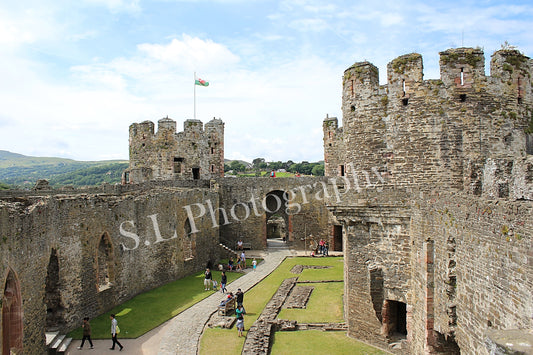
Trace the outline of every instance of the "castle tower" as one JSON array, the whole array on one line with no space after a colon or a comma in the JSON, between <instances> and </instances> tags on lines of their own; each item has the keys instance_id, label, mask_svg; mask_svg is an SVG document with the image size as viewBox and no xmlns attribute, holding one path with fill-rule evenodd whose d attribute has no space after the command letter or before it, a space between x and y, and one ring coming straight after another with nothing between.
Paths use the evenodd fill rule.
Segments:
<instances>
[{"instance_id":1,"label":"castle tower","mask_svg":"<svg viewBox=\"0 0 533 355\"><path fill-rule=\"evenodd\" d=\"M183 132L176 133L176 121L166 117L158 121L158 130L154 135L154 124L148 120L139 124L135 123L130 126L130 165L123 177L123 183L133 183L156 179L206 179L223 176L224 148L224 123L220 120L213 120L207 124L205 132L202 122L198 120L185 120Z\"/></svg>"},{"instance_id":2,"label":"castle tower","mask_svg":"<svg viewBox=\"0 0 533 355\"><path fill-rule=\"evenodd\" d=\"M224 177L224 124L221 119L217 119L213 118L213 119L205 124L205 133L208 140L208 164L209 174L213 176Z\"/></svg>"},{"instance_id":3,"label":"castle tower","mask_svg":"<svg viewBox=\"0 0 533 355\"><path fill-rule=\"evenodd\" d=\"M343 167L346 175L353 174L358 174L365 171L371 171L372 167L382 167L382 155L386 149L384 138L385 134L385 126L383 118L387 112L383 104L379 83L379 69L369 62L359 62L354 64L344 72L343 81L343 102L342 106L343 118L343 147L338 147L344 151L339 151L339 171L342 171Z\"/></svg>"},{"instance_id":4,"label":"castle tower","mask_svg":"<svg viewBox=\"0 0 533 355\"><path fill-rule=\"evenodd\" d=\"M345 176L345 171L344 160L340 160L339 154L343 149L339 146L342 145L342 140L338 138L342 136L342 127L338 128L338 118L326 116L323 122L324 158L324 167L326 176Z\"/></svg>"}]
</instances>

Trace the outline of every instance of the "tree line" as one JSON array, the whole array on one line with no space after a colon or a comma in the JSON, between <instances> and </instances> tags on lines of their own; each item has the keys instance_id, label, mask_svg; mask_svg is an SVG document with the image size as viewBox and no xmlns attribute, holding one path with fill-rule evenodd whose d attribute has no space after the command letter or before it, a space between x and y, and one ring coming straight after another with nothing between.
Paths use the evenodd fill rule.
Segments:
<instances>
[{"instance_id":1,"label":"tree line","mask_svg":"<svg viewBox=\"0 0 533 355\"><path fill-rule=\"evenodd\" d=\"M277 171L282 169L288 172L295 174L319 176L324 176L324 161L314 162L303 161L299 163L294 162L291 160L284 162L280 161L270 162L266 162L264 158L257 158L253 160L251 164L236 160L224 165L224 171L227 172L231 171L235 172L252 173L259 173L273 170Z\"/></svg>"}]
</instances>

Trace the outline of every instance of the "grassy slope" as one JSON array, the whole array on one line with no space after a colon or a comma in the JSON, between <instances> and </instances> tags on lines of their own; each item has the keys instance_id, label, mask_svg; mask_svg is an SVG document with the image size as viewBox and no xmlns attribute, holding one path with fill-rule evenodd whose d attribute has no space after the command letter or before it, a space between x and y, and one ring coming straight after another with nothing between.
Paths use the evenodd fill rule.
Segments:
<instances>
[{"instance_id":1,"label":"grassy slope","mask_svg":"<svg viewBox=\"0 0 533 355\"><path fill-rule=\"evenodd\" d=\"M124 170L129 162L121 160L101 161L77 161L69 159L50 157L39 157L27 156L2 150L0 150L0 181L9 185L32 186L39 179L49 179L52 185L63 185L68 184L77 185L100 184L105 181L113 183L121 180L115 176L119 170ZM107 169L104 172L93 170L103 166ZM110 170L113 174L107 174ZM109 175L113 175L112 180Z\"/></svg>"}]
</instances>

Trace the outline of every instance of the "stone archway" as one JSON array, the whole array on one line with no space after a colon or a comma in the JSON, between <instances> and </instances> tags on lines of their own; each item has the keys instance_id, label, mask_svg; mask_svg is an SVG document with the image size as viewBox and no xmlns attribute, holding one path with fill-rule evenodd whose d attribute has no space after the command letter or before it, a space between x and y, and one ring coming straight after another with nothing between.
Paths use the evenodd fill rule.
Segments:
<instances>
[{"instance_id":1,"label":"stone archway","mask_svg":"<svg viewBox=\"0 0 533 355\"><path fill-rule=\"evenodd\" d=\"M108 233L104 232L99 240L96 253L96 271L97 287L99 292L107 289L111 287L114 280L114 257L113 246L110 238Z\"/></svg>"},{"instance_id":2,"label":"stone archway","mask_svg":"<svg viewBox=\"0 0 533 355\"><path fill-rule=\"evenodd\" d=\"M13 351L16 353L22 353L23 345L23 316L21 295L20 288L20 284L16 275L12 269L9 270L5 283L2 301L2 355L10 355Z\"/></svg>"},{"instance_id":3,"label":"stone archway","mask_svg":"<svg viewBox=\"0 0 533 355\"><path fill-rule=\"evenodd\" d=\"M288 200L287 192L280 190L273 190L266 194L263 205L266 215L265 221L266 225L264 229L265 233L264 240L266 246L266 239L279 238L288 241L289 233L289 216L286 211L286 204ZM277 229L280 232L277 237L273 231Z\"/></svg>"},{"instance_id":4,"label":"stone archway","mask_svg":"<svg viewBox=\"0 0 533 355\"><path fill-rule=\"evenodd\" d=\"M189 218L187 218L184 224L183 232L182 245L184 261L193 260L196 254L196 242L195 235L192 230Z\"/></svg>"},{"instance_id":5,"label":"stone archway","mask_svg":"<svg viewBox=\"0 0 533 355\"><path fill-rule=\"evenodd\" d=\"M46 329L49 331L54 331L61 327L64 324L63 315L64 308L61 301L61 297L59 287L59 262L56 249L52 249L50 255L47 271L45 291L45 302L47 311L46 318Z\"/></svg>"}]
</instances>

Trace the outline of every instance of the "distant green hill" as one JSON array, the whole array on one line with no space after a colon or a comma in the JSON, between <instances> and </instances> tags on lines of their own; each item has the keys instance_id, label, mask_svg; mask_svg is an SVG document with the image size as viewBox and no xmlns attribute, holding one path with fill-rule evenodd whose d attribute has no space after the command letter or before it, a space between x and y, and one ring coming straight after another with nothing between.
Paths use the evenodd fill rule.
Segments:
<instances>
[{"instance_id":1,"label":"distant green hill","mask_svg":"<svg viewBox=\"0 0 533 355\"><path fill-rule=\"evenodd\" d=\"M72 185L76 186L99 185L103 182L113 183L120 182L122 171L128 167L128 162L123 160L97 161L77 161L69 159L50 157L39 157L27 156L2 150L0 150L0 183L25 188L32 187L38 179L45 179L49 180L52 186Z\"/></svg>"}]
</instances>

